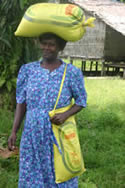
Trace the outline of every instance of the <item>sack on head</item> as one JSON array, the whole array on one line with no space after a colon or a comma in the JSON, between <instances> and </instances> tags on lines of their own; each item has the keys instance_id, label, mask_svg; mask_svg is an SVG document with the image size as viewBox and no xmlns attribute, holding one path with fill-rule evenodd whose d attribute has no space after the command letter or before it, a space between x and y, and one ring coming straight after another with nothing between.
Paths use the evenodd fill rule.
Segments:
<instances>
[{"instance_id":1,"label":"sack on head","mask_svg":"<svg viewBox=\"0 0 125 188\"><path fill-rule=\"evenodd\" d=\"M86 30L87 25L88 26L92 27L93 25L92 24L95 18L91 18L87 20L87 23L85 20L85 16L83 10L79 7L75 5L71 4L64 4L44 3L38 3L29 7L26 11L15 33L16 36L31 37L37 37L44 33L49 33L47 32L53 33L59 36L65 40L68 41L75 41L80 40L83 36Z\"/></svg>"}]
</instances>

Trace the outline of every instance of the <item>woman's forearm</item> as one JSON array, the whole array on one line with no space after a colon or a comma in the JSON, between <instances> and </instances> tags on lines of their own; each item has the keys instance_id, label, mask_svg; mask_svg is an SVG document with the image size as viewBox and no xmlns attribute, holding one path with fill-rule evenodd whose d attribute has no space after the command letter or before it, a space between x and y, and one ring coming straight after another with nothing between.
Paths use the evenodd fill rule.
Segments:
<instances>
[{"instance_id":1,"label":"woman's forearm","mask_svg":"<svg viewBox=\"0 0 125 188\"><path fill-rule=\"evenodd\" d=\"M50 118L50 121L55 124L58 125L59 125L65 122L65 120L69 118L71 116L82 110L83 107L81 106L79 106L75 104L67 111L62 113L58 113L53 116L55 117Z\"/></svg>"},{"instance_id":2,"label":"woman's forearm","mask_svg":"<svg viewBox=\"0 0 125 188\"><path fill-rule=\"evenodd\" d=\"M22 121L24 117L26 109L26 104L17 104L16 109L14 121L12 131L10 137L8 139L8 149L12 151L13 150L15 149L16 138L16 134L18 130L20 127Z\"/></svg>"},{"instance_id":3,"label":"woman's forearm","mask_svg":"<svg viewBox=\"0 0 125 188\"><path fill-rule=\"evenodd\" d=\"M77 113L83 109L83 107L81 106L77 106L79 105L74 104L69 110L65 112L67 118Z\"/></svg>"},{"instance_id":4,"label":"woman's forearm","mask_svg":"<svg viewBox=\"0 0 125 188\"><path fill-rule=\"evenodd\" d=\"M26 108L26 104L24 103L22 104L17 104L16 109L15 116L13 124L12 133L17 133L17 132L20 127L22 121L25 115Z\"/></svg>"}]
</instances>

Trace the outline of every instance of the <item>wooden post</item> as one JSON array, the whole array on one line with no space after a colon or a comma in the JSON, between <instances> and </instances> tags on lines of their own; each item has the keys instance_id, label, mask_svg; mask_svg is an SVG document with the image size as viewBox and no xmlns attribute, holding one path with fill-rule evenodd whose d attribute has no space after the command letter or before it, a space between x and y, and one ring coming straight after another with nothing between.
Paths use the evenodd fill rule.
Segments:
<instances>
[{"instance_id":1,"label":"wooden post","mask_svg":"<svg viewBox=\"0 0 125 188\"><path fill-rule=\"evenodd\" d=\"M86 71L86 61L84 61L84 71Z\"/></svg>"},{"instance_id":2,"label":"wooden post","mask_svg":"<svg viewBox=\"0 0 125 188\"><path fill-rule=\"evenodd\" d=\"M96 61L96 73L98 70L98 61Z\"/></svg>"},{"instance_id":3,"label":"wooden post","mask_svg":"<svg viewBox=\"0 0 125 188\"><path fill-rule=\"evenodd\" d=\"M69 55L68 58L69 64L71 61L71 57Z\"/></svg>"},{"instance_id":4,"label":"wooden post","mask_svg":"<svg viewBox=\"0 0 125 188\"><path fill-rule=\"evenodd\" d=\"M109 72L109 67L107 67L107 72Z\"/></svg>"},{"instance_id":5,"label":"wooden post","mask_svg":"<svg viewBox=\"0 0 125 188\"><path fill-rule=\"evenodd\" d=\"M123 79L125 79L125 68L123 68Z\"/></svg>"},{"instance_id":6,"label":"wooden post","mask_svg":"<svg viewBox=\"0 0 125 188\"><path fill-rule=\"evenodd\" d=\"M105 76L105 62L103 60L102 65L101 76Z\"/></svg>"},{"instance_id":7,"label":"wooden post","mask_svg":"<svg viewBox=\"0 0 125 188\"><path fill-rule=\"evenodd\" d=\"M93 60L92 62L91 60L90 67L90 71L92 71Z\"/></svg>"},{"instance_id":8,"label":"wooden post","mask_svg":"<svg viewBox=\"0 0 125 188\"><path fill-rule=\"evenodd\" d=\"M83 67L84 61L82 59L81 70L83 74Z\"/></svg>"}]
</instances>

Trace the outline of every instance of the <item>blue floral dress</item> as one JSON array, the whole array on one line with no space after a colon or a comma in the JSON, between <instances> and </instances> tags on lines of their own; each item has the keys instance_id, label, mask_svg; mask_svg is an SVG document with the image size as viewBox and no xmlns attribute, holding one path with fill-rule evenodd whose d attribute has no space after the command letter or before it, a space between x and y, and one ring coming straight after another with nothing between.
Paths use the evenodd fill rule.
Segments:
<instances>
[{"instance_id":1,"label":"blue floral dress","mask_svg":"<svg viewBox=\"0 0 125 188\"><path fill-rule=\"evenodd\" d=\"M52 110L56 101L60 86L65 66L65 64L63 61L60 67L51 72L47 69L42 68L40 62L34 62L23 65L20 70L18 75L17 84L16 97L17 103L26 103L27 107L26 113L26 117L20 145L20 154L19 177L19 182L18 187L21 188L77 188L78 184L77 177L63 183L56 184L55 182L53 156L53 143L55 143L55 138L52 131L51 124L49 117L48 112ZM70 104L72 98L76 99L75 100L75 104L85 107L86 105L86 94L84 86L83 76L80 70L74 66L68 63L67 69L66 76L63 87L57 108L61 108Z\"/></svg>"}]
</instances>

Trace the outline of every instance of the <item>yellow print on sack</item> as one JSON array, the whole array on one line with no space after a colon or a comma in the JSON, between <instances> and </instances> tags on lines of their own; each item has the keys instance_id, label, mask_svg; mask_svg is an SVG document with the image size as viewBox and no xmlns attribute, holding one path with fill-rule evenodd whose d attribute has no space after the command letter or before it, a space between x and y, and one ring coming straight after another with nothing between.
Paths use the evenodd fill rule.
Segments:
<instances>
[{"instance_id":1,"label":"yellow print on sack","mask_svg":"<svg viewBox=\"0 0 125 188\"><path fill-rule=\"evenodd\" d=\"M69 121L69 122L63 124L59 130L59 136L60 144L59 144L61 148L62 152L62 157L64 164L68 171L69 171L73 173L78 173L81 169L82 165L82 161L81 152L79 144L75 125Z\"/></svg>"},{"instance_id":2,"label":"yellow print on sack","mask_svg":"<svg viewBox=\"0 0 125 188\"><path fill-rule=\"evenodd\" d=\"M77 6L69 4L65 9L65 14L68 15L72 15L73 8Z\"/></svg>"},{"instance_id":3,"label":"yellow print on sack","mask_svg":"<svg viewBox=\"0 0 125 188\"><path fill-rule=\"evenodd\" d=\"M65 135L65 139L71 139L75 137L77 135L74 133L70 133L72 134Z\"/></svg>"}]
</instances>

